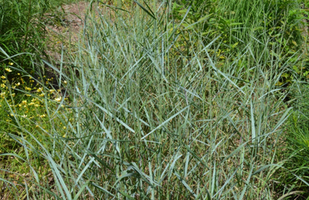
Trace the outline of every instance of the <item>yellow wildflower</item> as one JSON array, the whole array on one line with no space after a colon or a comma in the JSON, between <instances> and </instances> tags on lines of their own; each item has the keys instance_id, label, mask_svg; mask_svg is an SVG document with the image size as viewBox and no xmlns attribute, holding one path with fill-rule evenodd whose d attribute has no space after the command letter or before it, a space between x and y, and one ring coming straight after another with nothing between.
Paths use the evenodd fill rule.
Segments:
<instances>
[{"instance_id":1,"label":"yellow wildflower","mask_svg":"<svg viewBox=\"0 0 309 200\"><path fill-rule=\"evenodd\" d=\"M32 89L26 86L25 89L26 90L30 91Z\"/></svg>"},{"instance_id":2,"label":"yellow wildflower","mask_svg":"<svg viewBox=\"0 0 309 200\"><path fill-rule=\"evenodd\" d=\"M5 68L5 69L7 72L11 72L13 71L9 68Z\"/></svg>"},{"instance_id":3,"label":"yellow wildflower","mask_svg":"<svg viewBox=\"0 0 309 200\"><path fill-rule=\"evenodd\" d=\"M6 78L3 74L1 77L2 79L6 79Z\"/></svg>"},{"instance_id":4,"label":"yellow wildflower","mask_svg":"<svg viewBox=\"0 0 309 200\"><path fill-rule=\"evenodd\" d=\"M3 88L7 87L6 86L6 85L2 83L0 86Z\"/></svg>"},{"instance_id":5,"label":"yellow wildflower","mask_svg":"<svg viewBox=\"0 0 309 200\"><path fill-rule=\"evenodd\" d=\"M43 88L41 87L37 89L37 92L42 92L43 90Z\"/></svg>"},{"instance_id":6,"label":"yellow wildflower","mask_svg":"<svg viewBox=\"0 0 309 200\"><path fill-rule=\"evenodd\" d=\"M59 97L54 99L56 100L54 101L60 102L62 98L63 97Z\"/></svg>"},{"instance_id":7,"label":"yellow wildflower","mask_svg":"<svg viewBox=\"0 0 309 200\"><path fill-rule=\"evenodd\" d=\"M7 63L12 66L14 63L12 62Z\"/></svg>"}]
</instances>

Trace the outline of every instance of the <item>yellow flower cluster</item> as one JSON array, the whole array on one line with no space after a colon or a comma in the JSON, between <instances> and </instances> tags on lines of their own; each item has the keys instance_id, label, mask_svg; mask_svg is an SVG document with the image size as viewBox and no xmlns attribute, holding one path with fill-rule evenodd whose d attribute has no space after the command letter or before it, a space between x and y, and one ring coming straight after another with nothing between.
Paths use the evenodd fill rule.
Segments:
<instances>
[{"instance_id":1,"label":"yellow flower cluster","mask_svg":"<svg viewBox=\"0 0 309 200\"><path fill-rule=\"evenodd\" d=\"M46 94L44 91L43 87L38 87L38 85L35 86L34 83L35 81L30 77L29 80L25 81L23 77L18 72L14 77L8 80L5 74L0 76L0 107L6 104L6 101L10 107L17 111L23 114L18 115L24 118L31 115L27 113L33 113L31 118L35 117L34 113L36 113L38 108L43 106L44 101L40 98L45 96ZM25 91L26 97L19 101L11 97L15 97L17 91ZM47 95L48 98L54 96L55 90L50 90ZM8 67L4 70L11 73L11 71ZM46 114L40 114L39 117L43 118ZM11 116L17 115L11 112ZM9 63L9 65L13 65L13 63ZM28 84L26 85L26 81Z\"/></svg>"},{"instance_id":2,"label":"yellow flower cluster","mask_svg":"<svg viewBox=\"0 0 309 200\"><path fill-rule=\"evenodd\" d=\"M51 125L49 115L46 109L51 110L56 110L60 112L64 111L67 114L66 117L72 115L72 109L68 108L64 105L68 104L68 99L60 95L62 90L57 90L49 87L48 85L42 85L29 76L22 75L19 73L15 73L12 77L12 69L8 67L14 63L9 63L7 68L4 68L4 74L0 75L0 107L5 107L5 109L10 111L10 113L3 115L8 117L4 120L10 124L13 120L18 119L20 123L26 124L32 128L37 130L44 129L48 129ZM58 126L59 130L63 131L64 136L68 130L67 123L72 122L71 117L63 119L54 118L51 120L59 120L59 123L53 123L53 129ZM54 80L43 75L43 80L40 80L41 83L48 83ZM67 81L63 80L63 84L67 85ZM58 109L59 104L61 104L61 110ZM7 76L11 77L8 80Z\"/></svg>"}]
</instances>

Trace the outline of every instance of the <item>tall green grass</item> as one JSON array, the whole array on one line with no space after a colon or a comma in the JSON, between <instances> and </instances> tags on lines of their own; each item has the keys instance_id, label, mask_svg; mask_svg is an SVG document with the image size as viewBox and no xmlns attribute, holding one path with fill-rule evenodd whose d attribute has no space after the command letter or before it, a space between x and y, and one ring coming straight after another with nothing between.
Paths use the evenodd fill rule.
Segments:
<instances>
[{"instance_id":1,"label":"tall green grass","mask_svg":"<svg viewBox=\"0 0 309 200\"><path fill-rule=\"evenodd\" d=\"M33 63L38 63L42 57L49 58L46 48L48 44L47 32L50 27L46 26L56 24L58 19L60 20L62 12L59 12L59 8L62 4L76 2L76 0L54 0L50 1L42 0L14 0L10 1L0 0L0 32L1 36L0 41L0 46L2 49L0 52L0 71L2 75L5 67L5 62L10 61L18 63L22 63L24 69L33 74L38 70L42 70L42 68L37 66L39 64L33 65Z\"/></svg>"},{"instance_id":2,"label":"tall green grass","mask_svg":"<svg viewBox=\"0 0 309 200\"><path fill-rule=\"evenodd\" d=\"M287 158L283 156L285 130L283 126L290 115L291 108L286 105L287 88L277 85L284 73L294 73L292 68L302 57L302 50L289 55L281 49L288 45L275 43L268 33L268 27L262 26L258 38L251 34L254 28L260 28L249 22L241 25L245 31L229 32L230 37L241 39L243 43L228 50L223 34L216 29L210 29L203 35L207 21L200 21L189 28L190 24L182 25L190 14L190 10L186 10L180 19L173 17L171 1L136 2L131 10L122 10L104 6L101 2L92 1L93 7L88 11L82 35L76 51L66 55L70 63L64 63L58 68L48 63L47 64L58 76L58 83L69 82L65 88L68 100L61 98L44 98L44 106L48 120L34 132L29 128L36 125L36 120L28 120L29 126L19 123L19 118L15 117L16 126L22 135L9 134L23 146L24 157L14 154L3 154L2 156L15 156L29 168L29 173L17 186L12 178L6 176L3 180L8 192L20 197L66 199L219 199L282 199L293 194L293 184L283 182L279 184L277 172L281 170L292 174L292 170L284 166ZM263 4L253 0L256 9L252 11L252 20L262 19L274 4ZM219 5L218 9L237 12L237 19L243 21L247 19L238 8L229 10L228 2L214 1L212 6ZM283 32L290 28L286 20L284 27L278 33L278 40L283 41L285 36ZM308 184L304 178L293 173L293 176L307 188ZM43 165L46 169L43 174L40 170ZM40 133L47 136L39 139ZM225 49L224 55L217 54ZM265 12L265 5L270 7Z\"/></svg>"},{"instance_id":3,"label":"tall green grass","mask_svg":"<svg viewBox=\"0 0 309 200\"><path fill-rule=\"evenodd\" d=\"M287 173L283 172L278 174L280 175L280 179L285 190L291 190L293 194L292 198L298 198L305 199L309 196L308 190L308 186L299 179L302 179L308 182L308 171L309 173L308 164L308 159L307 157L309 148L308 121L308 93L309 95L308 84L305 82L300 82L294 86L292 92L295 99L290 103L294 106L293 112L285 126L287 130L285 138L287 138L286 147L283 153L290 159L285 163L284 167L290 170L292 173ZM287 184L294 186L291 188L286 187Z\"/></svg>"}]
</instances>

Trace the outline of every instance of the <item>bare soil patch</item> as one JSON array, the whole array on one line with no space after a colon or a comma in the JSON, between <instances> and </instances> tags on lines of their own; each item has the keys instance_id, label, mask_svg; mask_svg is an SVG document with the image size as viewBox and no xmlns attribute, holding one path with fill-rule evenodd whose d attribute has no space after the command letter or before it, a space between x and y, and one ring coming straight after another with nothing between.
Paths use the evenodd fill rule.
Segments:
<instances>
[{"instance_id":1,"label":"bare soil patch","mask_svg":"<svg viewBox=\"0 0 309 200\"><path fill-rule=\"evenodd\" d=\"M60 16L54 15L48 13L46 14L47 20L47 24L46 28L47 34L47 49L45 53L49 56L48 60L58 62L61 58L61 53L62 47L68 47L68 45L73 45L78 42L80 33L84 24L85 17L89 3L84 1L67 5L62 5L58 10L59 13L61 13Z\"/></svg>"}]
</instances>

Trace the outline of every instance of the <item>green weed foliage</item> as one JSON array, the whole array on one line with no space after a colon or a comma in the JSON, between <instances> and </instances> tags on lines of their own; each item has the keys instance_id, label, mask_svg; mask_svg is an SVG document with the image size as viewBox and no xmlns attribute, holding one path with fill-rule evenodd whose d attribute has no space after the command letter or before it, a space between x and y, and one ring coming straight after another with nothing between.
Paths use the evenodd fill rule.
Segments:
<instances>
[{"instance_id":1,"label":"green weed foliage","mask_svg":"<svg viewBox=\"0 0 309 200\"><path fill-rule=\"evenodd\" d=\"M0 54L0 71L3 72L5 65L4 61L9 61L10 56L14 56L14 62L23 63L23 68L32 73L38 70L38 67L33 65L33 62L39 62L40 57L47 57L45 52L47 27L45 26L50 23L54 24L59 17L60 12L57 12L57 7L66 2L74 2L71 0L65 0L67 1L57 0L50 1L44 0L15 0L9 1L1 0L0 3L0 45L1 49ZM55 19L48 18L47 16L51 16L53 14Z\"/></svg>"},{"instance_id":2,"label":"green weed foliage","mask_svg":"<svg viewBox=\"0 0 309 200\"><path fill-rule=\"evenodd\" d=\"M305 18L306 6L296 0L240 1L213 0L209 1L167 1L105 1L90 1L79 40L69 51L62 49L59 65L47 60L37 63L32 55L27 60L33 68L42 68L42 62L46 71L53 72L57 88L50 77L34 76L18 57L24 51L42 57L38 52L46 50L44 31L38 26L45 23L46 18L34 17L53 11L50 4L43 1L37 4L30 1L32 12L39 6L40 10L27 15L35 21L29 21L34 28L30 38L4 30L6 35L1 51L2 58L0 131L1 155L0 188L4 198L55 199L248 199L274 199L305 198L309 187L307 160L304 161L308 151L308 128L305 122L309 116L303 103L308 95L304 86L307 80L307 40ZM23 48L16 45L17 38L23 44L33 40L34 49ZM19 9L18 1L11 1L17 4L5 9ZM301 90L304 98L299 98L297 93ZM11 30L20 26L12 23ZM25 14L29 11L23 7Z\"/></svg>"},{"instance_id":3,"label":"green weed foliage","mask_svg":"<svg viewBox=\"0 0 309 200\"><path fill-rule=\"evenodd\" d=\"M43 1L0 1L0 7L1 11L0 13L1 23L0 27L1 41L0 41L2 50L0 60L8 59L4 52L5 52L9 55L16 55L15 59L19 59L21 62L24 61L24 63L31 62L30 56L35 52L41 51L44 44L41 40L46 32L44 24L41 23L43 15L46 12L47 4L42 5ZM31 67L31 64L27 64L27 68ZM3 69L1 67L1 72Z\"/></svg>"},{"instance_id":4,"label":"green weed foliage","mask_svg":"<svg viewBox=\"0 0 309 200\"><path fill-rule=\"evenodd\" d=\"M173 5L174 16L179 20L183 19L182 28L179 32L183 38L183 43L186 43L186 38L193 32L199 32L204 42L209 43L219 36L219 38L216 42L219 49L217 56L223 59L232 53L236 55L240 53L239 49L245 49L249 45L255 48L261 49L267 49L261 59L271 57L283 60L289 65L293 65L293 70L283 74L278 84L283 85L290 84L294 78L307 78L309 70L307 64L302 68L299 67L299 56L304 54L300 50L304 40L302 36L303 28L309 25L306 19L308 11L301 8L301 4L296 1L292 0L279 1L275 0L257 1L223 1L176 1ZM276 51L280 51L279 55Z\"/></svg>"},{"instance_id":5,"label":"green weed foliage","mask_svg":"<svg viewBox=\"0 0 309 200\"><path fill-rule=\"evenodd\" d=\"M308 108L308 95L309 93L308 84L302 83L293 88L292 92L295 99L292 103L294 110L289 119L286 125L287 130L286 134L287 142L287 147L284 152L285 156L290 158L288 162L284 166L292 172L287 174L283 172L279 173L281 177L280 179L293 184L294 186L293 191L300 191L292 198L301 197L304 199L309 195L307 187L303 183L300 179L306 180L308 183L308 171L309 173L308 164L308 160L307 156L309 152L309 129L308 125L309 119ZM285 190L289 190L286 187Z\"/></svg>"}]
</instances>

